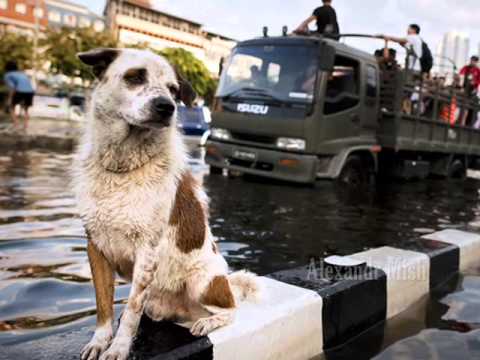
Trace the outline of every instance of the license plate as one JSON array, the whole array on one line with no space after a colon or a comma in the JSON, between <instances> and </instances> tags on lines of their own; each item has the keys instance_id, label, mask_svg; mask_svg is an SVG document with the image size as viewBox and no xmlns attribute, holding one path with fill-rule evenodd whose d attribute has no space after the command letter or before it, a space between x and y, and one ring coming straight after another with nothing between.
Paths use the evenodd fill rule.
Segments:
<instances>
[{"instance_id":1,"label":"license plate","mask_svg":"<svg viewBox=\"0 0 480 360\"><path fill-rule=\"evenodd\" d=\"M235 150L233 154L233 157L240 160L255 161L256 159L256 154L252 152L245 151L239 150Z\"/></svg>"}]
</instances>

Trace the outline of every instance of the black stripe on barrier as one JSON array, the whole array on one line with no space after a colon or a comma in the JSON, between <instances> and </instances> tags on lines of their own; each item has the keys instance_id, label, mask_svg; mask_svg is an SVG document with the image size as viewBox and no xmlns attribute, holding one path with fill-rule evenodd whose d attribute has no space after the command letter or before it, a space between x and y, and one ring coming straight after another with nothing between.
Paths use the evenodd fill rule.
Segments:
<instances>
[{"instance_id":1,"label":"black stripe on barrier","mask_svg":"<svg viewBox=\"0 0 480 360\"><path fill-rule=\"evenodd\" d=\"M387 299L387 276L382 270L368 267L364 271L353 276L348 275L344 278L337 278L333 279L320 276L319 272L312 274L312 267L303 267L279 272L270 275L273 279L315 291L322 297L323 303L322 317L323 321L323 337L325 350L342 344L381 322L386 321Z\"/></svg>"},{"instance_id":2,"label":"black stripe on barrier","mask_svg":"<svg viewBox=\"0 0 480 360\"><path fill-rule=\"evenodd\" d=\"M170 322L155 322L143 315L138 332L128 358L132 359L153 360L177 360L181 359L208 360L213 360L213 346L208 337L195 337L190 334L189 330ZM8 346L0 346L0 360L15 360L19 359L40 360L67 360L80 359L81 350L90 340L93 334L94 326L85 326L80 328L55 334Z\"/></svg>"},{"instance_id":3,"label":"black stripe on barrier","mask_svg":"<svg viewBox=\"0 0 480 360\"><path fill-rule=\"evenodd\" d=\"M157 322L153 321L146 316L143 316L140 324L139 331L130 353L130 358L134 359L155 360L178 360L182 359L203 360L213 360L213 346L208 337L195 337L191 335L188 329L167 321L161 322Z\"/></svg>"},{"instance_id":4,"label":"black stripe on barrier","mask_svg":"<svg viewBox=\"0 0 480 360\"><path fill-rule=\"evenodd\" d=\"M459 272L460 266L460 250L458 246L440 241L424 239L415 239L399 246L401 249L419 252L428 255L430 259L430 289L434 289L446 282L453 276Z\"/></svg>"}]
</instances>

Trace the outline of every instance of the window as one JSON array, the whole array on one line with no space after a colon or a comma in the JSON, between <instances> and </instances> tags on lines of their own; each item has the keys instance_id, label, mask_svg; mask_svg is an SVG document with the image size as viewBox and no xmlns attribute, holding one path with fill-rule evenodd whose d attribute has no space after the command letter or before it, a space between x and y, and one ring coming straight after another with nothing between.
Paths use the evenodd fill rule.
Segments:
<instances>
[{"instance_id":1,"label":"window","mask_svg":"<svg viewBox=\"0 0 480 360\"><path fill-rule=\"evenodd\" d=\"M79 26L82 27L90 27L91 25L91 20L88 18L84 17L80 17L79 22Z\"/></svg>"},{"instance_id":2,"label":"window","mask_svg":"<svg viewBox=\"0 0 480 360\"><path fill-rule=\"evenodd\" d=\"M367 72L366 77L367 75L366 88L366 96L369 97L377 97L378 89L378 75L377 71L375 67L371 65L367 65Z\"/></svg>"},{"instance_id":3,"label":"window","mask_svg":"<svg viewBox=\"0 0 480 360\"><path fill-rule=\"evenodd\" d=\"M8 0L0 0L0 9L7 9L8 7Z\"/></svg>"},{"instance_id":4,"label":"window","mask_svg":"<svg viewBox=\"0 0 480 360\"><path fill-rule=\"evenodd\" d=\"M59 12L57 11L51 10L53 11L49 11L48 16L48 20L53 22L57 22L57 23L61 22L61 16Z\"/></svg>"},{"instance_id":5,"label":"window","mask_svg":"<svg viewBox=\"0 0 480 360\"><path fill-rule=\"evenodd\" d=\"M98 31L99 32L104 30L105 26L104 22L100 20L96 20L94 23L94 27L95 31Z\"/></svg>"},{"instance_id":6,"label":"window","mask_svg":"<svg viewBox=\"0 0 480 360\"><path fill-rule=\"evenodd\" d=\"M336 56L334 70L330 73L325 94L325 100L324 113L328 115L340 112L354 107L359 104L359 63L351 59L340 56Z\"/></svg>"},{"instance_id":7,"label":"window","mask_svg":"<svg viewBox=\"0 0 480 360\"><path fill-rule=\"evenodd\" d=\"M15 11L18 13L22 14L26 14L27 10L26 4L19 3L15 5Z\"/></svg>"},{"instance_id":8,"label":"window","mask_svg":"<svg viewBox=\"0 0 480 360\"><path fill-rule=\"evenodd\" d=\"M37 18L43 18L44 14L44 10L41 8L35 8L34 13Z\"/></svg>"},{"instance_id":9,"label":"window","mask_svg":"<svg viewBox=\"0 0 480 360\"><path fill-rule=\"evenodd\" d=\"M75 15L71 14L65 14L63 17L63 23L66 25L73 27L75 27L77 23L77 19Z\"/></svg>"},{"instance_id":10,"label":"window","mask_svg":"<svg viewBox=\"0 0 480 360\"><path fill-rule=\"evenodd\" d=\"M298 46L252 45L237 47L225 65L217 92L217 97L231 97L244 100L280 101L286 103L294 103L302 105L311 104L314 96L318 70L318 56L317 48L308 46Z\"/></svg>"}]
</instances>

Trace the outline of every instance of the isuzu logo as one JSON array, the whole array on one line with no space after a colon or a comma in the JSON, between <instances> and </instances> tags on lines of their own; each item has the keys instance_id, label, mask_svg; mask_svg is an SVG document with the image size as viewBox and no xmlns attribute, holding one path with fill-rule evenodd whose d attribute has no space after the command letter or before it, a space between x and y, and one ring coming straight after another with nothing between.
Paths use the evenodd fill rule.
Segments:
<instances>
[{"instance_id":1,"label":"isuzu logo","mask_svg":"<svg viewBox=\"0 0 480 360\"><path fill-rule=\"evenodd\" d=\"M269 110L269 106L264 105L250 104L238 104L237 107L237 111L243 113L248 113L260 115L265 115L267 114Z\"/></svg>"}]
</instances>

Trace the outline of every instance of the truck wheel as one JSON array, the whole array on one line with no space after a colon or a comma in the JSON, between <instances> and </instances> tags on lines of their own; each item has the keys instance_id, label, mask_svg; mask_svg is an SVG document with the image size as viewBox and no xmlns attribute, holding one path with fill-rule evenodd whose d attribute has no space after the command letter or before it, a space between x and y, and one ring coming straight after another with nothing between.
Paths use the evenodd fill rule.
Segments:
<instances>
[{"instance_id":1,"label":"truck wheel","mask_svg":"<svg viewBox=\"0 0 480 360\"><path fill-rule=\"evenodd\" d=\"M453 160L449 167L448 172L448 179L452 179L463 180L467 177L467 172L466 168L464 164L461 160L457 159Z\"/></svg>"},{"instance_id":2,"label":"truck wheel","mask_svg":"<svg viewBox=\"0 0 480 360\"><path fill-rule=\"evenodd\" d=\"M369 169L365 165L360 157L353 155L348 158L344 165L339 177L338 176L337 182L341 185L345 185L353 187L360 187L364 186L368 184L369 176Z\"/></svg>"},{"instance_id":3,"label":"truck wheel","mask_svg":"<svg viewBox=\"0 0 480 360\"><path fill-rule=\"evenodd\" d=\"M213 175L222 175L223 173L223 169L218 167L212 166L210 166L210 168L209 173Z\"/></svg>"}]
</instances>

